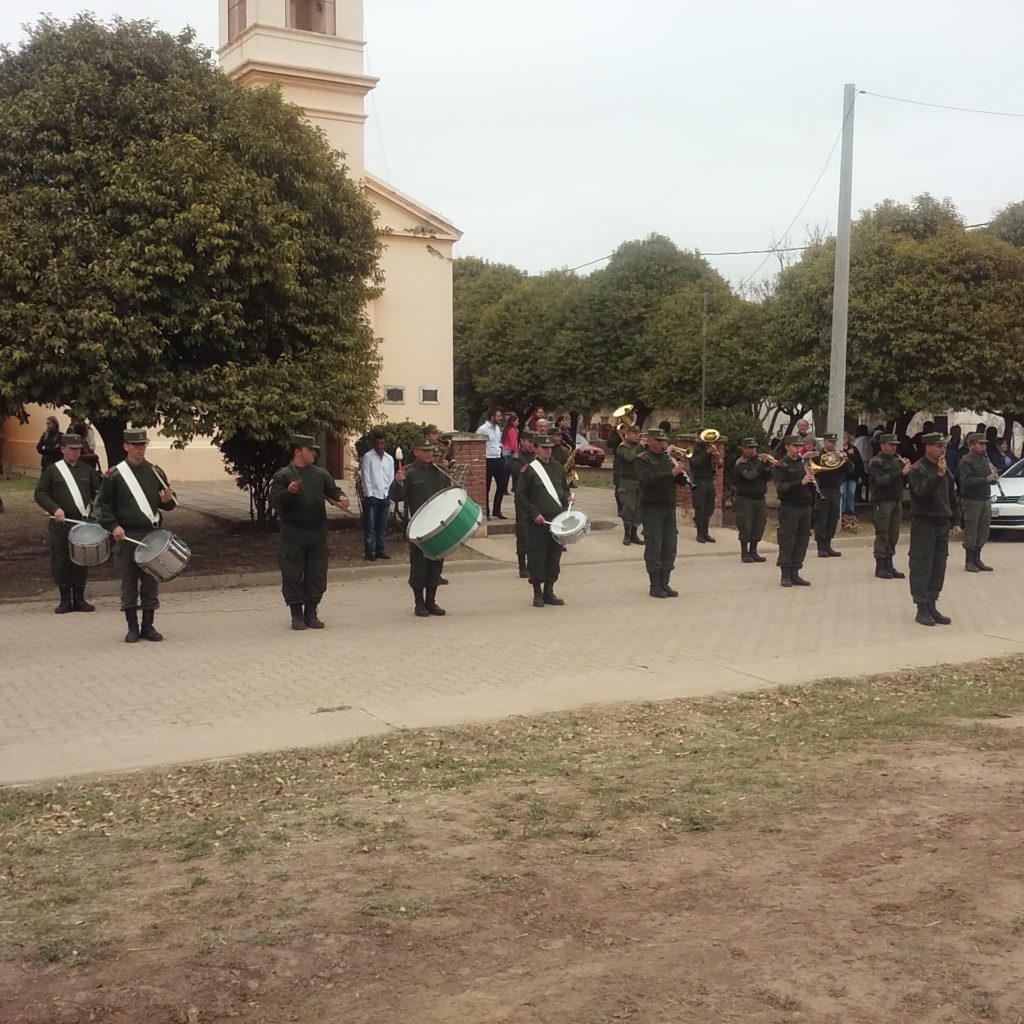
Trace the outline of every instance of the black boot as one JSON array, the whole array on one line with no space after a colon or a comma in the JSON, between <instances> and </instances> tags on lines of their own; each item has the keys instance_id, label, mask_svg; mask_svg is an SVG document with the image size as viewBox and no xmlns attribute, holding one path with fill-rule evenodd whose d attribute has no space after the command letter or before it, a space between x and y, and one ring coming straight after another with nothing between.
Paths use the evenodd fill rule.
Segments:
<instances>
[{"instance_id":1,"label":"black boot","mask_svg":"<svg viewBox=\"0 0 1024 1024\"><path fill-rule=\"evenodd\" d=\"M638 536L638 528L635 524L630 527L630 540L633 545L644 546L645 542Z\"/></svg>"},{"instance_id":2,"label":"black boot","mask_svg":"<svg viewBox=\"0 0 1024 1024\"><path fill-rule=\"evenodd\" d=\"M751 560L756 563L763 563L767 561L767 559L759 554L757 548L758 541L751 541L749 547L749 551L751 556Z\"/></svg>"},{"instance_id":3,"label":"black boot","mask_svg":"<svg viewBox=\"0 0 1024 1024\"><path fill-rule=\"evenodd\" d=\"M875 560L876 564L875 577L881 579L892 579L893 577L888 567L887 559L883 557L876 557Z\"/></svg>"},{"instance_id":4,"label":"black boot","mask_svg":"<svg viewBox=\"0 0 1024 1024\"><path fill-rule=\"evenodd\" d=\"M981 555L982 548L974 549L974 563L978 570L984 572L994 571L993 568L982 562Z\"/></svg>"},{"instance_id":5,"label":"black boot","mask_svg":"<svg viewBox=\"0 0 1024 1024\"><path fill-rule=\"evenodd\" d=\"M748 542L741 541L741 562L751 564L754 560L749 550Z\"/></svg>"},{"instance_id":6,"label":"black boot","mask_svg":"<svg viewBox=\"0 0 1024 1024\"><path fill-rule=\"evenodd\" d=\"M830 557L828 547L826 542L818 541L817 544L817 556L820 558L825 558Z\"/></svg>"},{"instance_id":7,"label":"black boot","mask_svg":"<svg viewBox=\"0 0 1024 1024\"><path fill-rule=\"evenodd\" d=\"M441 575L438 579L438 585L449 585L449 580Z\"/></svg>"},{"instance_id":8,"label":"black boot","mask_svg":"<svg viewBox=\"0 0 1024 1024\"><path fill-rule=\"evenodd\" d=\"M781 575L780 586L790 588L793 586L792 577L792 569L785 567L780 567Z\"/></svg>"},{"instance_id":9,"label":"black boot","mask_svg":"<svg viewBox=\"0 0 1024 1024\"><path fill-rule=\"evenodd\" d=\"M318 605L313 603L306 603L304 607L303 618L306 627L310 629L321 629L325 628L325 624L317 616Z\"/></svg>"},{"instance_id":10,"label":"black boot","mask_svg":"<svg viewBox=\"0 0 1024 1024\"><path fill-rule=\"evenodd\" d=\"M437 605L436 600L437 587L430 587L426 589L426 597L425 604L428 614L434 616L445 616L446 610Z\"/></svg>"},{"instance_id":11,"label":"black boot","mask_svg":"<svg viewBox=\"0 0 1024 1024\"><path fill-rule=\"evenodd\" d=\"M975 562L974 554L974 550L965 548L965 571L971 573L976 573L980 571Z\"/></svg>"},{"instance_id":12,"label":"black boot","mask_svg":"<svg viewBox=\"0 0 1024 1024\"><path fill-rule=\"evenodd\" d=\"M518 555L518 564L519 578L524 579L529 579L529 572L527 566L525 555Z\"/></svg>"},{"instance_id":13,"label":"black boot","mask_svg":"<svg viewBox=\"0 0 1024 1024\"><path fill-rule=\"evenodd\" d=\"M291 628L294 630L303 630L307 628L304 619L302 603L297 603L289 605L291 616Z\"/></svg>"},{"instance_id":14,"label":"black boot","mask_svg":"<svg viewBox=\"0 0 1024 1024\"><path fill-rule=\"evenodd\" d=\"M712 537L708 531L708 528L705 528L704 533L704 543L717 543L716 539Z\"/></svg>"},{"instance_id":15,"label":"black boot","mask_svg":"<svg viewBox=\"0 0 1024 1024\"><path fill-rule=\"evenodd\" d=\"M75 612L95 612L95 606L85 600L83 585L76 587L72 587L72 607Z\"/></svg>"},{"instance_id":16,"label":"black boot","mask_svg":"<svg viewBox=\"0 0 1024 1024\"><path fill-rule=\"evenodd\" d=\"M669 572L663 572L661 577L662 587L667 597L674 598L679 596L678 592L669 585L671 573Z\"/></svg>"},{"instance_id":17,"label":"black boot","mask_svg":"<svg viewBox=\"0 0 1024 1024\"><path fill-rule=\"evenodd\" d=\"M553 590L553 583L545 583L543 591L543 600L544 604L555 606L563 606L565 601L557 597Z\"/></svg>"},{"instance_id":18,"label":"black boot","mask_svg":"<svg viewBox=\"0 0 1024 1024\"><path fill-rule=\"evenodd\" d=\"M142 624L140 632L141 638L148 641L157 642L161 641L165 638L154 627L155 609L143 609L142 616Z\"/></svg>"},{"instance_id":19,"label":"black boot","mask_svg":"<svg viewBox=\"0 0 1024 1024\"><path fill-rule=\"evenodd\" d=\"M832 546L830 539L826 544L826 552L829 557L841 557L843 553L836 551Z\"/></svg>"},{"instance_id":20,"label":"black boot","mask_svg":"<svg viewBox=\"0 0 1024 1024\"><path fill-rule=\"evenodd\" d=\"M413 587L415 604L415 608L414 612L417 617L428 617L430 613L427 609L424 596L424 589L419 587Z\"/></svg>"},{"instance_id":21,"label":"black boot","mask_svg":"<svg viewBox=\"0 0 1024 1024\"><path fill-rule=\"evenodd\" d=\"M72 600L72 588L63 586L59 587L60 599L60 603L54 609L55 614L64 614L74 611Z\"/></svg>"},{"instance_id":22,"label":"black boot","mask_svg":"<svg viewBox=\"0 0 1024 1024\"><path fill-rule=\"evenodd\" d=\"M931 608L929 603L917 603L917 613L915 617L915 622L922 625L928 626L932 626L936 625L936 621L931 612Z\"/></svg>"},{"instance_id":23,"label":"black boot","mask_svg":"<svg viewBox=\"0 0 1024 1024\"><path fill-rule=\"evenodd\" d=\"M137 643L140 639L139 623L137 609L126 609L124 613L128 628L125 638L125 643Z\"/></svg>"},{"instance_id":24,"label":"black boot","mask_svg":"<svg viewBox=\"0 0 1024 1024\"><path fill-rule=\"evenodd\" d=\"M650 585L649 593L651 597L660 598L667 598L668 595L663 586L661 575L656 573L649 573Z\"/></svg>"},{"instance_id":25,"label":"black boot","mask_svg":"<svg viewBox=\"0 0 1024 1024\"><path fill-rule=\"evenodd\" d=\"M886 561L887 568L893 579L902 579L906 578L905 574L899 571L894 567L892 554L887 557L887 563Z\"/></svg>"},{"instance_id":26,"label":"black boot","mask_svg":"<svg viewBox=\"0 0 1024 1024\"><path fill-rule=\"evenodd\" d=\"M951 618L939 612L936 606L936 601L932 600L929 605L929 610L934 621L936 623L940 625L947 625L951 624Z\"/></svg>"},{"instance_id":27,"label":"black boot","mask_svg":"<svg viewBox=\"0 0 1024 1024\"><path fill-rule=\"evenodd\" d=\"M629 546L631 543L631 537L630 528L628 523L624 523L623 526L624 533L623 534L623 540L622 542L623 546Z\"/></svg>"},{"instance_id":28,"label":"black boot","mask_svg":"<svg viewBox=\"0 0 1024 1024\"><path fill-rule=\"evenodd\" d=\"M706 539L703 533L698 526L696 534L696 539L698 543L706 543Z\"/></svg>"},{"instance_id":29,"label":"black boot","mask_svg":"<svg viewBox=\"0 0 1024 1024\"><path fill-rule=\"evenodd\" d=\"M538 582L532 583L533 589L533 607L543 608L545 603L542 590L542 584Z\"/></svg>"},{"instance_id":30,"label":"black boot","mask_svg":"<svg viewBox=\"0 0 1024 1024\"><path fill-rule=\"evenodd\" d=\"M801 586L805 587L812 586L810 582L802 578L799 574L799 567L791 569L790 574L791 581L794 586Z\"/></svg>"}]
</instances>

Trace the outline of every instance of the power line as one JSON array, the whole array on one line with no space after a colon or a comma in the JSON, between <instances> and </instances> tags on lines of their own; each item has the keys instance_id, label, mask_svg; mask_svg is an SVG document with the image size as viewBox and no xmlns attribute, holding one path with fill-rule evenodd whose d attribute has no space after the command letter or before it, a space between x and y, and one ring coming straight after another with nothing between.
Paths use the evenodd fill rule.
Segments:
<instances>
[{"instance_id":1,"label":"power line","mask_svg":"<svg viewBox=\"0 0 1024 1024\"><path fill-rule=\"evenodd\" d=\"M1024 113L988 110L984 109L962 107L916 100L880 94L864 90L859 90L859 94L896 102L960 112L1006 117L1024 118Z\"/></svg>"}]
</instances>

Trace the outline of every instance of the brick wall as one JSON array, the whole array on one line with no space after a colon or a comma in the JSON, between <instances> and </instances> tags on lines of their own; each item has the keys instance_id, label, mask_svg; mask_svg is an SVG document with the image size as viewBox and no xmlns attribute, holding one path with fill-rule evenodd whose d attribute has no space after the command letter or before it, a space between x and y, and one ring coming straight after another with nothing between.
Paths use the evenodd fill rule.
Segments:
<instances>
[{"instance_id":1,"label":"brick wall","mask_svg":"<svg viewBox=\"0 0 1024 1024\"><path fill-rule=\"evenodd\" d=\"M470 496L485 511L485 517L477 536L486 536L486 512L487 508L486 491L486 439L481 435L457 432L451 436L451 456L456 465L469 467L464 479L463 486Z\"/></svg>"},{"instance_id":2,"label":"brick wall","mask_svg":"<svg viewBox=\"0 0 1024 1024\"><path fill-rule=\"evenodd\" d=\"M718 455L718 469L715 480L716 492L716 500L715 511L711 520L711 526L720 527L722 523L724 487L724 472L725 446L727 438L721 437L714 445ZM677 487L677 507L682 523L692 525L693 519L692 493L690 487ZM672 442L679 447L689 448L694 438L687 438Z\"/></svg>"}]
</instances>

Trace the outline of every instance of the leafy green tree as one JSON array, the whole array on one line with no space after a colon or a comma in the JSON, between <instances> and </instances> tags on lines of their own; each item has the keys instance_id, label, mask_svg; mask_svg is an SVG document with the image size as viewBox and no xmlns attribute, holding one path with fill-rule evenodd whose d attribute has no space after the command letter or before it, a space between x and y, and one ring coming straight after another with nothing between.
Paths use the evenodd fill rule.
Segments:
<instances>
[{"instance_id":1,"label":"leafy green tree","mask_svg":"<svg viewBox=\"0 0 1024 1024\"><path fill-rule=\"evenodd\" d=\"M1024 248L1024 201L1009 204L996 214L986 229L988 233L1019 248Z\"/></svg>"},{"instance_id":2,"label":"leafy green tree","mask_svg":"<svg viewBox=\"0 0 1024 1024\"><path fill-rule=\"evenodd\" d=\"M366 422L374 404L379 357L364 309L380 280L373 210L322 135L273 89L246 89L222 76L190 31L173 37L144 22L116 21L109 27L84 14L67 25L47 18L32 28L24 47L0 50L0 402L69 406L99 429L111 460L120 458L120 432L125 424L155 425L182 444L201 432L219 440L284 441L292 430L341 429Z\"/></svg>"}]
</instances>

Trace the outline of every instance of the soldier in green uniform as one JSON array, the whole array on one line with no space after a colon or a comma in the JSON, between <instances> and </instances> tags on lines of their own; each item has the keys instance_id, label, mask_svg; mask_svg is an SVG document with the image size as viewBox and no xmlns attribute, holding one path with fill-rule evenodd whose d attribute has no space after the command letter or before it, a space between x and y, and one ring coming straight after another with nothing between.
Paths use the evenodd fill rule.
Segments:
<instances>
[{"instance_id":1,"label":"soldier in green uniform","mask_svg":"<svg viewBox=\"0 0 1024 1024\"><path fill-rule=\"evenodd\" d=\"M67 538L72 525L66 519L88 520L92 513L92 507L103 480L95 468L81 459L83 444L81 437L75 434L63 434L60 443L62 460L48 465L43 469L34 493L35 502L50 514L49 543L52 576L60 594L60 604L53 610L59 614L75 611L92 612L96 608L84 599L88 569L71 561Z\"/></svg>"},{"instance_id":2,"label":"soldier in green uniform","mask_svg":"<svg viewBox=\"0 0 1024 1024\"><path fill-rule=\"evenodd\" d=\"M715 479L717 468L713 446L698 439L692 441L692 454L689 460L689 475L692 481L693 497L693 512L697 538L698 543L717 543L709 532L710 522L715 510L716 497L715 486Z\"/></svg>"},{"instance_id":3,"label":"soldier in green uniform","mask_svg":"<svg viewBox=\"0 0 1024 1024\"><path fill-rule=\"evenodd\" d=\"M124 431L123 442L126 458L111 469L101 485L96 501L96 519L118 541L113 559L121 578L121 605L128 627L124 642L135 643L142 639L159 642L164 638L154 627L155 612L159 607L159 582L139 568L134 559L135 545L125 541L126 537L139 541L162 524L161 511L171 511L177 504L162 469L146 460L148 436L144 428ZM142 608L142 624L139 628L138 606Z\"/></svg>"},{"instance_id":4,"label":"soldier in green uniform","mask_svg":"<svg viewBox=\"0 0 1024 1024\"><path fill-rule=\"evenodd\" d=\"M912 597L917 607L916 622L928 626L949 624L952 620L937 610L936 603L943 586L948 555L948 543L951 527L956 538L961 534L959 504L952 475L948 472L945 455L945 438L939 433L930 432L921 436L924 455L912 468L907 478L911 497L911 520L909 555L909 580Z\"/></svg>"},{"instance_id":5,"label":"soldier in green uniform","mask_svg":"<svg viewBox=\"0 0 1024 1024\"><path fill-rule=\"evenodd\" d=\"M842 553L834 550L832 544L840 518L842 485L847 476L847 469L853 469L849 462L838 468L816 474L821 494L815 512L814 526L818 557L841 557ZM823 438L823 452L836 452L838 438L836 433L824 433Z\"/></svg>"},{"instance_id":6,"label":"soldier in green uniform","mask_svg":"<svg viewBox=\"0 0 1024 1024\"><path fill-rule=\"evenodd\" d=\"M626 439L616 447L614 459L614 473L617 479L616 493L624 529L623 545L644 544L638 535L639 507L639 484L637 474L636 459L645 449L640 440L640 431L638 425L629 425L626 431Z\"/></svg>"},{"instance_id":7,"label":"soldier in green uniform","mask_svg":"<svg viewBox=\"0 0 1024 1024\"><path fill-rule=\"evenodd\" d=\"M647 450L640 453L635 460L640 496L640 516L644 531L645 545L645 562L650 582L649 595L656 598L678 597L678 592L669 586L674 565L677 547L676 487L686 485L688 481L683 464L672 460L666 451L669 438L661 428L652 428L647 433Z\"/></svg>"},{"instance_id":8,"label":"soldier in green uniform","mask_svg":"<svg viewBox=\"0 0 1024 1024\"><path fill-rule=\"evenodd\" d=\"M520 579L529 579L529 573L527 565L528 537L528 518L518 493L519 482L526 469L535 458L535 432L527 428L520 433L520 449L513 457L512 489L514 498L516 529L516 551Z\"/></svg>"},{"instance_id":9,"label":"soldier in green uniform","mask_svg":"<svg viewBox=\"0 0 1024 1024\"><path fill-rule=\"evenodd\" d=\"M894 434L884 434L879 437L880 453L869 462L868 473L875 531L874 554L876 564L875 577L883 579L903 579L906 575L897 570L893 563L896 546L899 540L902 515L902 496L906 478L911 469L910 462L897 457L899 438Z\"/></svg>"},{"instance_id":10,"label":"soldier in green uniform","mask_svg":"<svg viewBox=\"0 0 1024 1024\"><path fill-rule=\"evenodd\" d=\"M520 475L516 500L521 503L527 522L528 545L527 560L529 576L534 592L533 607L542 607L546 605L560 606L566 603L555 595L553 588L559 577L562 547L552 536L547 523L567 509L570 495L563 467L554 461L552 451L557 442L557 437L549 435L535 438L535 458Z\"/></svg>"},{"instance_id":11,"label":"soldier in green uniform","mask_svg":"<svg viewBox=\"0 0 1024 1024\"><path fill-rule=\"evenodd\" d=\"M278 549L278 562L282 577L282 594L291 614L291 629L296 630L325 628L318 616L318 606L327 588L328 554L325 501L342 509L349 509L349 501L326 470L315 464L319 449L313 437L308 435L293 435L290 440L291 461L274 475L271 483L270 502L279 515L281 525Z\"/></svg>"},{"instance_id":12,"label":"soldier in green uniform","mask_svg":"<svg viewBox=\"0 0 1024 1024\"><path fill-rule=\"evenodd\" d=\"M741 548L741 561L745 563L765 562L766 558L758 553L757 546L763 535L767 519L766 497L768 481L771 477L771 468L767 461L758 455L756 438L744 438L740 445L741 452L734 465L734 510Z\"/></svg>"},{"instance_id":13,"label":"soldier in green uniform","mask_svg":"<svg viewBox=\"0 0 1024 1024\"><path fill-rule=\"evenodd\" d=\"M619 465L616 461L616 455L618 447L626 439L617 427L612 427L606 444L607 450L612 459L613 470L612 475L613 488L616 502L617 514L621 519L622 513L621 499L619 493Z\"/></svg>"},{"instance_id":14,"label":"soldier in green uniform","mask_svg":"<svg viewBox=\"0 0 1024 1024\"><path fill-rule=\"evenodd\" d=\"M390 493L392 500L404 501L410 520L428 499L451 486L450 480L434 463L436 455L435 447L425 441L414 446L414 461L412 465L400 468L391 487ZM443 567L443 560L428 559L416 544L409 543L410 568L409 583L414 595L415 605L415 615L419 617L444 616L447 612L436 603L436 593Z\"/></svg>"},{"instance_id":15,"label":"soldier in green uniform","mask_svg":"<svg viewBox=\"0 0 1024 1024\"><path fill-rule=\"evenodd\" d=\"M813 495L813 477L801 456L802 441L798 435L788 435L783 440L785 455L773 469L772 474L779 500L778 517L778 540L779 550L777 562L781 573L780 585L784 587L811 585L799 575L805 558L810 535Z\"/></svg>"},{"instance_id":16,"label":"soldier in green uniform","mask_svg":"<svg viewBox=\"0 0 1024 1024\"><path fill-rule=\"evenodd\" d=\"M964 528L965 568L966 572L993 571L991 567L981 561L981 552L989 537L991 514L991 484L999 478L986 454L986 438L984 434L973 433L967 436L968 453L961 458L958 470Z\"/></svg>"}]
</instances>

